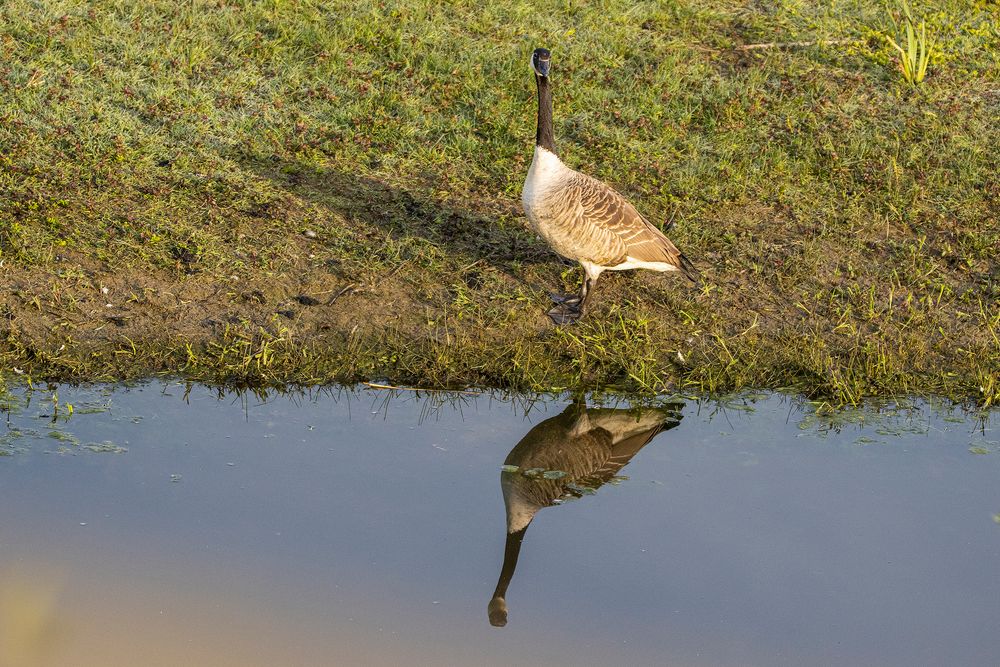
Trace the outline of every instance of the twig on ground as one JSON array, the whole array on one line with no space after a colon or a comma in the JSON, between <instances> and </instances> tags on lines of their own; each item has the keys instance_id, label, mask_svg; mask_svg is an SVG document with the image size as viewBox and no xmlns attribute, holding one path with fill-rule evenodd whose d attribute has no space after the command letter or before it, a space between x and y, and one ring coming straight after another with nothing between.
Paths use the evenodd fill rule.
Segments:
<instances>
[{"instance_id":1,"label":"twig on ground","mask_svg":"<svg viewBox=\"0 0 1000 667\"><path fill-rule=\"evenodd\" d=\"M852 39L821 40L786 42L776 42L752 44L741 45L733 48L734 50L747 51L774 48L783 48L804 47L818 45L826 46L833 45L838 45L857 42L862 40Z\"/></svg>"},{"instance_id":2,"label":"twig on ground","mask_svg":"<svg viewBox=\"0 0 1000 667\"><path fill-rule=\"evenodd\" d=\"M348 293L355 293L364 291L364 289L358 287L356 283L351 283L343 288L336 294L326 301L326 305L332 305L342 296Z\"/></svg>"}]
</instances>

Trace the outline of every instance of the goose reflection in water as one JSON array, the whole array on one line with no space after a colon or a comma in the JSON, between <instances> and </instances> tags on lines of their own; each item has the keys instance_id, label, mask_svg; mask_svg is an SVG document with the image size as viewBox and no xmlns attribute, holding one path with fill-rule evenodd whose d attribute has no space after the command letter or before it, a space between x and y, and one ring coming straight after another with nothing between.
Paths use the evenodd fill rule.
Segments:
<instances>
[{"instance_id":1,"label":"goose reflection in water","mask_svg":"<svg viewBox=\"0 0 1000 667\"><path fill-rule=\"evenodd\" d=\"M507 456L501 478L501 484L506 512L507 532L504 559L497 587L488 606L489 619L492 626L503 627L507 622L506 592L513 576L525 531L538 511L563 500L588 494L609 481L646 445L659 433L679 425L681 417L681 403L642 411L623 409L589 408L581 401L572 404L559 415L539 423L528 432Z\"/></svg>"}]
</instances>

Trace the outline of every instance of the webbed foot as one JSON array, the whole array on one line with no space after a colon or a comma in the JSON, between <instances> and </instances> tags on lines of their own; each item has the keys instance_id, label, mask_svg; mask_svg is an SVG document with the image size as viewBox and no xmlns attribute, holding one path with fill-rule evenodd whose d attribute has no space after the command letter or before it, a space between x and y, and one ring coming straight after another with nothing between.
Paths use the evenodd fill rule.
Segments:
<instances>
[{"instance_id":1,"label":"webbed foot","mask_svg":"<svg viewBox=\"0 0 1000 667\"><path fill-rule=\"evenodd\" d=\"M556 325L566 325L575 323L583 316L578 303L572 303L565 301L549 311L548 315Z\"/></svg>"},{"instance_id":2,"label":"webbed foot","mask_svg":"<svg viewBox=\"0 0 1000 667\"><path fill-rule=\"evenodd\" d=\"M556 304L572 306L574 307L578 305L580 301L580 296L577 294L558 294L550 291L549 295L551 300Z\"/></svg>"}]
</instances>

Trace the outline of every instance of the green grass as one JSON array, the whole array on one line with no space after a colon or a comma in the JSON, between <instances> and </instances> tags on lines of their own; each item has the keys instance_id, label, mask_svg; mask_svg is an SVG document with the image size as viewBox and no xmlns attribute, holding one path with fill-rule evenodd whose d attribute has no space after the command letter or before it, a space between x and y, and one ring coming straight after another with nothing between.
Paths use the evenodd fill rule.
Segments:
<instances>
[{"instance_id":1,"label":"green grass","mask_svg":"<svg viewBox=\"0 0 1000 667\"><path fill-rule=\"evenodd\" d=\"M921 20L918 28L917 23L906 0L898 0L899 20L892 18L896 31L899 36L898 40L892 36L886 37L899 54L901 72L905 80L912 85L917 85L925 78L929 63L932 41L928 39L926 31L926 22Z\"/></svg>"},{"instance_id":2,"label":"green grass","mask_svg":"<svg viewBox=\"0 0 1000 667\"><path fill-rule=\"evenodd\" d=\"M774 2L507 2L488 8L477 2L90 2L9 0L0 7L0 263L0 360L38 378L118 379L158 373L249 384L382 378L428 386L483 385L533 389L613 385L648 392L683 386L719 392L745 386L792 387L848 404L876 394L937 393L987 404L1000 401L1000 268L1000 163L1000 11L994 3L953 0L912 6L935 40L928 75L917 89L903 81L884 6L876 1ZM705 274L700 292L655 275L602 278L593 314L575 329L554 329L544 317L547 290L574 288L580 278L527 231L518 199L533 140L534 91L526 60L533 47L552 48L557 142L567 163L613 183L654 222L675 221L671 236ZM745 44L819 41L813 46L740 49Z\"/></svg>"}]
</instances>

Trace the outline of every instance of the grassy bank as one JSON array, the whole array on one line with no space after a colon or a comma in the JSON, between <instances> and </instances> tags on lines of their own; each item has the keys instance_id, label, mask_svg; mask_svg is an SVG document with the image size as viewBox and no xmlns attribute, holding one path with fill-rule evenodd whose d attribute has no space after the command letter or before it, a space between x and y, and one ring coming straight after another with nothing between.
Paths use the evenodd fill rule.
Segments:
<instances>
[{"instance_id":1,"label":"grassy bank","mask_svg":"<svg viewBox=\"0 0 1000 667\"><path fill-rule=\"evenodd\" d=\"M934 42L930 74L918 88L904 83L886 36L892 28L879 2L796 2L506 2L488 9L475 2L94 2L9 0L0 13L0 360L37 378L115 379L160 373L255 384L380 378L425 386L486 385L535 390L612 384L626 389L792 387L847 403L875 394L936 393L988 404L1000 400L1000 183L1000 11L994 3L955 1L920 4ZM657 274L602 277L592 314L576 327L555 328L545 316L548 290L576 288L579 271L559 261L526 227L518 200L534 137L534 85L526 63L532 47L552 48L557 141L566 162L612 183L658 225L674 220L671 236L704 273L699 290ZM811 42L806 46L743 48L776 42Z\"/></svg>"}]
</instances>

